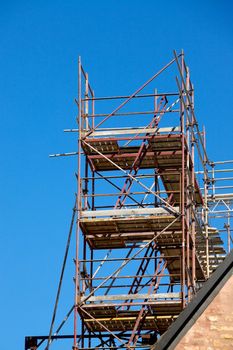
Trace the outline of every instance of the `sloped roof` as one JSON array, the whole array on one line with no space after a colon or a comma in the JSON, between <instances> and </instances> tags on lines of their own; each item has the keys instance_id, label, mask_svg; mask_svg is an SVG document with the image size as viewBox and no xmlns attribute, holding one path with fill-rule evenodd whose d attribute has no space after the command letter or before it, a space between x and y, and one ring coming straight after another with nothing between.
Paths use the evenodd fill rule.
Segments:
<instances>
[{"instance_id":1,"label":"sloped roof","mask_svg":"<svg viewBox=\"0 0 233 350\"><path fill-rule=\"evenodd\" d=\"M196 295L188 305L181 313L177 319L161 337L151 348L151 350L172 350L192 326L222 288L226 282L231 276L233 273L233 249L226 257L216 270L211 276L203 285Z\"/></svg>"}]
</instances>

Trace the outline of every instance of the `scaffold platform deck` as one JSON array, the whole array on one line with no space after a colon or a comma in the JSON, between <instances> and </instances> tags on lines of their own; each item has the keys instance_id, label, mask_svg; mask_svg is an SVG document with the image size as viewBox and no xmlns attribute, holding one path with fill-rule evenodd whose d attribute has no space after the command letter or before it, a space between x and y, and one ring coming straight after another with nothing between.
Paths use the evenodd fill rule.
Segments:
<instances>
[{"instance_id":1,"label":"scaffold platform deck","mask_svg":"<svg viewBox=\"0 0 233 350\"><path fill-rule=\"evenodd\" d=\"M173 194L172 202L180 203L181 176L182 160L182 148L181 135L176 135L168 133L168 134L146 136L148 144L145 154L140 164L140 169L151 169L158 168L162 180L165 188L168 194ZM128 170L132 168L134 162L138 155L141 146L129 146L125 147L119 146L119 139L114 138L108 139L89 138L85 140L85 144L83 145L83 149L93 169L99 171L110 171L119 170L119 167L124 170ZM203 199L198 185L195 178L195 200L197 204L203 204ZM192 168L192 161L189 155L189 167ZM185 152L187 152L187 146L186 139L184 139L185 145ZM184 165L187 166L186 160Z\"/></svg>"},{"instance_id":2,"label":"scaffold platform deck","mask_svg":"<svg viewBox=\"0 0 233 350\"><path fill-rule=\"evenodd\" d=\"M87 328L91 331L97 332L104 331L104 326L108 328L111 331L121 331L121 332L133 330L134 326L139 314L140 310L127 310L127 308L116 306L101 304L93 305L89 304L82 307L81 316ZM156 302L150 301L150 307L149 309L140 321L143 330L152 330L156 329L160 334L164 333L175 318L177 318L182 309L181 301L177 300L164 301Z\"/></svg>"}]
</instances>

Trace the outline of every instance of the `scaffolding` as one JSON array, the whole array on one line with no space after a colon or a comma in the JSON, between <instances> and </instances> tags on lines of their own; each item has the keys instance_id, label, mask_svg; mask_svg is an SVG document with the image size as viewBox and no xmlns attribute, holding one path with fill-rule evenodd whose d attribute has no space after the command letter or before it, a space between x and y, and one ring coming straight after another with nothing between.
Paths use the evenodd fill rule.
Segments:
<instances>
[{"instance_id":1,"label":"scaffolding","mask_svg":"<svg viewBox=\"0 0 233 350\"><path fill-rule=\"evenodd\" d=\"M231 224L233 205L233 193L229 192L233 178L229 174L233 170L225 167L233 161L213 162L207 156L205 130L200 130L194 111L194 89L183 53L174 53L174 58L131 95L96 97L80 59L78 63L78 105L77 129L69 129L64 131L78 133L78 151L71 154L57 154L53 156L77 155L78 162L77 183L77 198L72 221L76 220L75 293L75 302L56 332L53 334L53 321L48 337L27 337L25 349L36 349L47 339L47 350L55 338L73 338L73 349L148 349L168 328L186 306L204 282L223 260L232 247ZM71 335L58 336L61 327L73 312L74 316L74 329ZM174 90L158 92L158 79L162 87L170 83ZM219 173L223 173L223 177L218 177Z\"/></svg>"}]
</instances>

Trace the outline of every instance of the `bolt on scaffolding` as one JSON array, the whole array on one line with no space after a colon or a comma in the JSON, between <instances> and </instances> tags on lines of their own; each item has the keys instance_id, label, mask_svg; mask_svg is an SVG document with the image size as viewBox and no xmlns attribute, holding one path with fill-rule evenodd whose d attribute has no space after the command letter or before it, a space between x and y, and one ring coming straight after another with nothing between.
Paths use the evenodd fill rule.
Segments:
<instances>
[{"instance_id":1,"label":"bolt on scaffolding","mask_svg":"<svg viewBox=\"0 0 233 350\"><path fill-rule=\"evenodd\" d=\"M155 342L168 328L206 280L222 261L232 245L231 228L233 193L227 192L233 187L230 183L233 179L227 175L233 171L224 166L233 161L213 162L208 158L204 131L199 128L194 109L194 89L183 53L174 53L174 58L131 95L96 97L80 59L78 63L78 105L77 129L69 129L64 131L78 133L78 151L73 153L53 155L77 155L78 163L76 200L70 233L76 218L75 295L75 302L56 332L52 333L57 304L48 337L27 337L25 349L37 349L47 338L47 350L54 339L59 339L58 332L70 315L74 314L74 334L59 337L73 338L73 349L145 349ZM172 91L158 92L158 79L162 86L175 85ZM171 84L175 71L177 76ZM224 173L223 177L218 177L218 173ZM217 229L217 218L221 225Z\"/></svg>"}]
</instances>

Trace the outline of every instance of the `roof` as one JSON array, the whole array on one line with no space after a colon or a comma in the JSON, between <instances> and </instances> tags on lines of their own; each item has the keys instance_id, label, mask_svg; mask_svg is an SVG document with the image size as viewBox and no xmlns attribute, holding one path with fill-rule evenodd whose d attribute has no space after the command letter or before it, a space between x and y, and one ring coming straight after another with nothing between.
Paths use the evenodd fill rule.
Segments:
<instances>
[{"instance_id":1,"label":"roof","mask_svg":"<svg viewBox=\"0 0 233 350\"><path fill-rule=\"evenodd\" d=\"M230 277L233 273L233 249L226 257L216 270L211 276L203 285L196 295L188 305L180 314L176 320L161 337L151 348L151 350L172 350L178 343L191 327L219 292Z\"/></svg>"}]
</instances>

